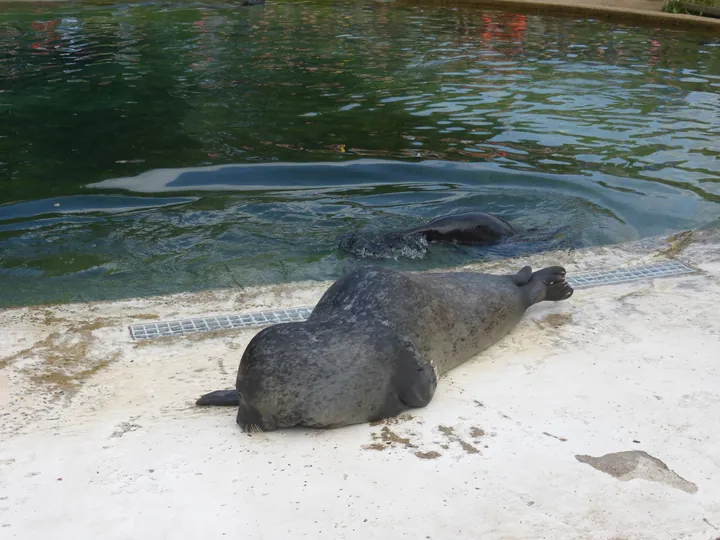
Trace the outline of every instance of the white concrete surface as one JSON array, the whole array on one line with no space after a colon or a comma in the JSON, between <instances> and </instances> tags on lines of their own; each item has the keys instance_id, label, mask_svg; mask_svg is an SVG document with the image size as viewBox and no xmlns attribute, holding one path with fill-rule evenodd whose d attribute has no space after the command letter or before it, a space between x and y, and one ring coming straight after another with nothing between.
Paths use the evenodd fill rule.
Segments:
<instances>
[{"instance_id":1,"label":"white concrete surface","mask_svg":"<svg viewBox=\"0 0 720 540\"><path fill-rule=\"evenodd\" d=\"M164 319L314 303L328 284L303 284L88 305L30 308L0 311L0 539L273 539L668 539L714 540L720 533L720 233L709 231L671 242L670 254L701 269L699 274L576 291L570 302L536 305L506 339L443 378L431 406L390 422L329 431L294 430L247 436L234 424L234 409L195 409L192 402L203 392L232 385L240 355L256 329L132 343L125 325L148 318ZM492 271L561 262L571 271L657 260L659 241L576 252L549 254L482 267Z\"/></svg>"}]
</instances>

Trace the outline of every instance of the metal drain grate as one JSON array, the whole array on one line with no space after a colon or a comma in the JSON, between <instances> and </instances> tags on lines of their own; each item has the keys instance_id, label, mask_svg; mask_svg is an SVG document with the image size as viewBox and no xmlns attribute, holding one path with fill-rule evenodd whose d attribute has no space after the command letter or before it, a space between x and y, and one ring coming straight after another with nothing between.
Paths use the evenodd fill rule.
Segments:
<instances>
[{"instance_id":1,"label":"metal drain grate","mask_svg":"<svg viewBox=\"0 0 720 540\"><path fill-rule=\"evenodd\" d=\"M248 313L237 315L225 315L152 323L143 323L130 325L129 329L133 339L145 339L226 329L232 329L265 326L279 323L306 320L309 316L313 308L307 306L295 308L283 308L265 311Z\"/></svg>"},{"instance_id":2,"label":"metal drain grate","mask_svg":"<svg viewBox=\"0 0 720 540\"><path fill-rule=\"evenodd\" d=\"M665 261L649 265L580 273L567 277L568 283L575 288L582 288L628 282L691 273L695 273L694 269L684 264L677 261Z\"/></svg>"},{"instance_id":3,"label":"metal drain grate","mask_svg":"<svg viewBox=\"0 0 720 540\"><path fill-rule=\"evenodd\" d=\"M147 339L226 329L233 329L264 326L287 322L306 320L312 311L312 305L294 308L279 309L241 314L194 318L164 322L135 324L128 326L133 339ZM677 261L665 261L649 265L580 273L567 277L568 282L575 288L584 288L692 273L696 272L693 268Z\"/></svg>"}]
</instances>

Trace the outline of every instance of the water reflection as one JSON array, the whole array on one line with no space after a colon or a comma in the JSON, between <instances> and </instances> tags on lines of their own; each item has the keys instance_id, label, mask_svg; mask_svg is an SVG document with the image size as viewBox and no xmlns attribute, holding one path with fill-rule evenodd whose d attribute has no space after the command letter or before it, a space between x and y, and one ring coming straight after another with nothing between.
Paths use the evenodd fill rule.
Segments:
<instances>
[{"instance_id":1,"label":"water reflection","mask_svg":"<svg viewBox=\"0 0 720 540\"><path fill-rule=\"evenodd\" d=\"M451 211L480 209L535 224L571 225L578 233L572 245L624 240L699 224L717 217L720 198L720 40L680 32L475 9L433 8L384 3L275 1L262 7L155 3L76 7L12 5L0 15L0 205L0 272L5 282L23 284L0 294L0 303L116 296L337 275L345 263L332 249L340 232L381 223L392 228ZM506 254L439 250L417 264L426 267ZM152 184L158 170L189 168L171 184ZM150 202L110 197L98 205L98 183L115 196L137 191ZM360 159L384 160L356 168L328 169L323 165ZM242 169L242 165L284 163L286 168ZM54 213L60 197L74 209ZM466 166L411 165L422 161ZM182 204L160 202L170 196L182 198ZM229 164L241 168L226 170L206 168Z\"/></svg>"}]
</instances>

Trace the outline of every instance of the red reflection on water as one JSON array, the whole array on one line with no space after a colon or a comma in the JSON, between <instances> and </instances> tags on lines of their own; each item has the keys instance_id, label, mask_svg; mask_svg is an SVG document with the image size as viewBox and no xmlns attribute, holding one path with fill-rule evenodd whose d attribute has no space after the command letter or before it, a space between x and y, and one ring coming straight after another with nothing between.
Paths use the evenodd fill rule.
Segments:
<instances>
[{"instance_id":1,"label":"red reflection on water","mask_svg":"<svg viewBox=\"0 0 720 540\"><path fill-rule=\"evenodd\" d=\"M528 23L527 16L522 14L513 14L493 16L486 14L482 16L483 28L480 35L487 49L498 52L507 57L513 57L523 53L527 35Z\"/></svg>"},{"instance_id":2,"label":"red reflection on water","mask_svg":"<svg viewBox=\"0 0 720 540\"><path fill-rule=\"evenodd\" d=\"M648 64L650 66L654 66L659 63L660 59L660 53L661 43L656 39L650 39L650 46L648 52L649 57Z\"/></svg>"},{"instance_id":3,"label":"red reflection on water","mask_svg":"<svg viewBox=\"0 0 720 540\"><path fill-rule=\"evenodd\" d=\"M49 55L49 49L57 48L57 44L54 45L52 42L58 42L59 38L58 34L55 30L59 23L61 22L59 18L54 20L46 21L33 21L30 26L37 32L45 33L44 39L31 43L30 47L35 55Z\"/></svg>"}]
</instances>

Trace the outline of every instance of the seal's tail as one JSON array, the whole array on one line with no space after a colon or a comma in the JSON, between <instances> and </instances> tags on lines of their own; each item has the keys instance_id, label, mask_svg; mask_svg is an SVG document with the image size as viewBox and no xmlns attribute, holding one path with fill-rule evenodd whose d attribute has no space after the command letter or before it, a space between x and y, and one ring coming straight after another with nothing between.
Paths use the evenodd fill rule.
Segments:
<instances>
[{"instance_id":1,"label":"seal's tail","mask_svg":"<svg viewBox=\"0 0 720 540\"><path fill-rule=\"evenodd\" d=\"M239 397L236 389L232 389L230 390L219 390L208 393L200 397L196 402L196 406L239 406Z\"/></svg>"},{"instance_id":2,"label":"seal's tail","mask_svg":"<svg viewBox=\"0 0 720 540\"><path fill-rule=\"evenodd\" d=\"M560 301L565 300L571 297L574 291L565 278L566 272L564 268L559 266L554 266L542 269L532 273L530 280L527 286L529 290L530 305L543 301Z\"/></svg>"}]
</instances>

